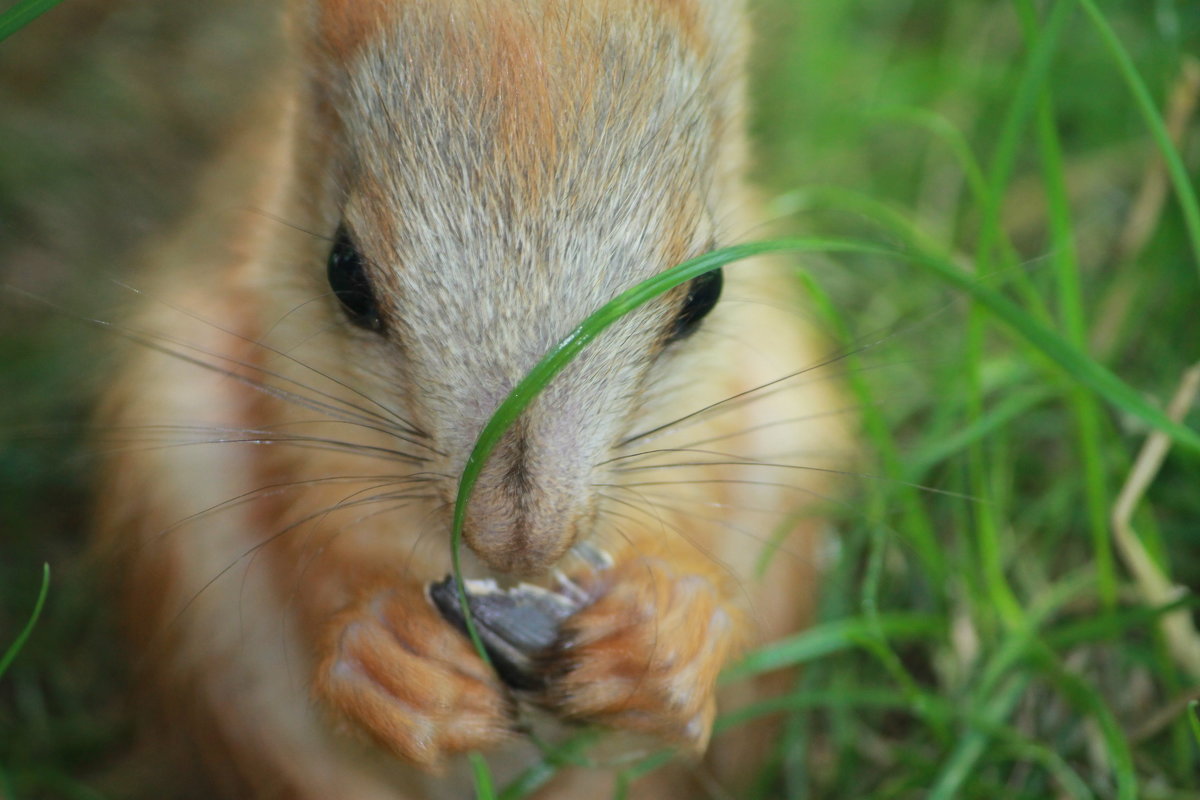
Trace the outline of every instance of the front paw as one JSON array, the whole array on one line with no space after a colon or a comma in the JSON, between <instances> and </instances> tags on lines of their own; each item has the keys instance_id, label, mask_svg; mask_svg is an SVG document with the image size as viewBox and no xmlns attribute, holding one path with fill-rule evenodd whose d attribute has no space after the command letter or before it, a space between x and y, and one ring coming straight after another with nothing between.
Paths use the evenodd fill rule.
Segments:
<instances>
[{"instance_id":1,"label":"front paw","mask_svg":"<svg viewBox=\"0 0 1200 800\"><path fill-rule=\"evenodd\" d=\"M564 718L651 735L700 755L708 743L715 711L714 689L717 676L729 656L734 638L734 619L717 586L709 578L677 573L665 559L638 558L596 574L588 590L597 599L564 623L558 642L543 655L543 667L550 683L539 702Z\"/></svg>"},{"instance_id":2,"label":"front paw","mask_svg":"<svg viewBox=\"0 0 1200 800\"><path fill-rule=\"evenodd\" d=\"M507 691L461 635L437 615L418 585L398 587L365 599L331 621L318 663L316 693L344 718L398 757L428 769L436 768L448 755L495 746L512 735L513 704Z\"/></svg>"}]
</instances>

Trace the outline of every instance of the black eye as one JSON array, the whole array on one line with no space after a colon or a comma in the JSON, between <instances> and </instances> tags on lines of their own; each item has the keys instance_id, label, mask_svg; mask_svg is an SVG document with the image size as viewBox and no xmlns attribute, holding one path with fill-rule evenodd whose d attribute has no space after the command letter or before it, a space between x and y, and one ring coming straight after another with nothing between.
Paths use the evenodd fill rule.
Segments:
<instances>
[{"instance_id":1,"label":"black eye","mask_svg":"<svg viewBox=\"0 0 1200 800\"><path fill-rule=\"evenodd\" d=\"M715 306L720 296L723 283L723 270L718 268L703 274L692 280L688 287L687 295L668 335L668 342L678 341L691 335L697 329L700 322Z\"/></svg>"},{"instance_id":2,"label":"black eye","mask_svg":"<svg viewBox=\"0 0 1200 800\"><path fill-rule=\"evenodd\" d=\"M327 275L330 286L350 321L357 326L374 331L382 330L383 324L375 297L361 257L344 225L338 228L328 260Z\"/></svg>"}]
</instances>

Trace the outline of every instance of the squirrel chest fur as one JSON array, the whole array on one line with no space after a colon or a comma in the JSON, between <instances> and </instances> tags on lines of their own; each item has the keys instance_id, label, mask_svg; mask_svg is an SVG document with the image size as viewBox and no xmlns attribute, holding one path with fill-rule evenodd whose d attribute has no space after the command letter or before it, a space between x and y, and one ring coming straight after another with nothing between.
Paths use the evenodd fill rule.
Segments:
<instances>
[{"instance_id":1,"label":"squirrel chest fur","mask_svg":"<svg viewBox=\"0 0 1200 800\"><path fill-rule=\"evenodd\" d=\"M371 799L464 796L470 786L464 753L483 752L500 780L537 758L521 727L529 712L564 723L593 725L695 758L706 752L711 776L729 782L766 747L751 731L710 742L720 669L745 648L802 626L813 594L815 522L795 513L826 487L813 467L839 444L830 386L818 380L773 383L816 362L819 355L795 313L786 276L770 264L736 265L668 293L617 322L537 397L487 461L466 513L467 576L571 585L576 601L551 644L531 655L538 681L519 692L504 684L430 600L428 587L448 574L450 522L458 476L483 424L526 370L588 314L640 280L747 233L756 221L743 185L744 9L729 0L293 0L286 10L290 57L270 83L255 124L212 175L187 226L151 257L125 363L101 410L101 425L149 440L111 455L100 494L99 537L114 559L148 721L162 746L206 797ZM612 778L603 770L572 769L558 776L538 797L608 797ZM646 796L688 796L686 772L667 768L639 790ZM771 689L768 681L721 690L721 703L740 703Z\"/></svg>"}]
</instances>

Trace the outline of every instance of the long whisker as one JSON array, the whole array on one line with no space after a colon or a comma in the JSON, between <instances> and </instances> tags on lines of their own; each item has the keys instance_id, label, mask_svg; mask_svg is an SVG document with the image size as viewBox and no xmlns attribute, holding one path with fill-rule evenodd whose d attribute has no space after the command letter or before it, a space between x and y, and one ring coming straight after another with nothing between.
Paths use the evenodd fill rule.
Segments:
<instances>
[{"instance_id":1,"label":"long whisker","mask_svg":"<svg viewBox=\"0 0 1200 800\"><path fill-rule=\"evenodd\" d=\"M386 493L353 500L347 498L362 494L360 490L337 503L306 515L253 545L242 553L203 584L184 604L176 614L171 624L175 625L203 593L236 566L262 549L305 524L339 510L405 498L405 493Z\"/></svg>"},{"instance_id":2,"label":"long whisker","mask_svg":"<svg viewBox=\"0 0 1200 800\"><path fill-rule=\"evenodd\" d=\"M276 433L288 428L316 425L346 425L391 436L390 432L357 422L341 419L321 418L306 420L287 420L277 423L248 427L241 427L234 425L191 425L175 423L152 423L141 425L111 425L105 426L97 431L105 441L116 441L117 437L106 435L110 433L149 434L160 434L165 435L199 433L224 434L238 434L272 436L310 436L306 434ZM425 456L411 455L413 459L428 460ZM149 440L149 435L129 440ZM398 454L404 451L393 450Z\"/></svg>"},{"instance_id":3,"label":"long whisker","mask_svg":"<svg viewBox=\"0 0 1200 800\"><path fill-rule=\"evenodd\" d=\"M274 222L281 224L298 232L306 234L313 238L333 244L334 238L330 236L318 233L288 220L274 213L260 207L254 206L246 210L264 217Z\"/></svg>"},{"instance_id":4,"label":"long whisker","mask_svg":"<svg viewBox=\"0 0 1200 800\"><path fill-rule=\"evenodd\" d=\"M259 338L265 341L274 331L278 327L292 315L312 304L324 301L337 295L331 291L316 295L298 304L274 321ZM296 347L300 346L308 342L313 336L309 336L299 342ZM391 410L364 395L366 399L371 400L385 410ZM328 330L330 326L318 329L315 335ZM392 412L399 421L406 422L401 416Z\"/></svg>"},{"instance_id":5,"label":"long whisker","mask_svg":"<svg viewBox=\"0 0 1200 800\"><path fill-rule=\"evenodd\" d=\"M675 486L724 485L740 485L786 489L825 500L832 499L812 490L792 483L727 478L692 480L688 479L649 481L640 481L621 483L593 483L592 486L601 488L616 487Z\"/></svg>"},{"instance_id":6,"label":"long whisker","mask_svg":"<svg viewBox=\"0 0 1200 800\"><path fill-rule=\"evenodd\" d=\"M670 505L652 498L662 496L641 492L635 492L636 496L647 504L671 513L688 516L717 524L722 527L748 537L764 545L772 548L772 552L777 551L782 552L802 563L806 564L811 563L812 559L810 555L796 552L780 543L775 541L773 537L766 537L739 526L722 517L698 514L690 508ZM613 502L618 502L628 505L630 504L611 495L602 493L598 496ZM778 513L778 509L761 509L765 513Z\"/></svg>"},{"instance_id":7,"label":"long whisker","mask_svg":"<svg viewBox=\"0 0 1200 800\"><path fill-rule=\"evenodd\" d=\"M307 420L285 420L281 422L253 427L240 427L232 425L190 425L174 423L153 423L141 425L112 425L103 427L99 432L134 433L144 432L168 434L181 433L222 433L273 436L278 431L289 428L313 425L349 425L357 428L385 434L391 436L391 432L357 422L342 419L320 418ZM411 455L413 459L428 460L427 457ZM285 434L289 436L310 436L305 434ZM402 451L392 450L401 455ZM112 437L105 437L111 442ZM354 444L349 441L344 444ZM315 439L321 437L309 437Z\"/></svg>"},{"instance_id":8,"label":"long whisker","mask_svg":"<svg viewBox=\"0 0 1200 800\"><path fill-rule=\"evenodd\" d=\"M335 539L351 528L375 516L404 508L415 499L425 496L410 492L397 492L386 495L376 495L375 499L382 498L395 499L404 501L377 511L340 524L330 539ZM388 485L395 485L391 482L364 488L349 495L336 505L325 509L319 514L320 520L310 528L308 535L310 538L329 515L340 509L350 507L356 503L346 502L360 495ZM243 604L242 600L250 571L261 550L256 547L250 563L243 573L239 593L239 615ZM313 559L309 558L297 580L300 581ZM323 552L328 544L328 539L318 551ZM295 587L292 597L299 586L298 582ZM302 550L307 543L301 543ZM245 553L238 560L245 557Z\"/></svg>"},{"instance_id":9,"label":"long whisker","mask_svg":"<svg viewBox=\"0 0 1200 800\"><path fill-rule=\"evenodd\" d=\"M618 443L619 447L627 446L632 443L681 426L682 423L709 416L713 412L728 406L741 407L737 401L752 397L761 393L765 390L800 376L839 362L872 349L904 333L903 329L880 328L865 335L865 342L856 346L848 346L835 351L829 356L809 366L730 396L688 413L671 421L630 436ZM905 327L916 330L919 326L927 324L930 319L952 305L948 304L943 308L915 322ZM860 367L845 373L861 371L865 368ZM836 377L830 374L825 377Z\"/></svg>"},{"instance_id":10,"label":"long whisker","mask_svg":"<svg viewBox=\"0 0 1200 800\"><path fill-rule=\"evenodd\" d=\"M381 410L386 416L376 414L381 420L398 423L403 431L411 435L426 438L427 436L396 411L360 390L265 342L260 339L253 339L226 328L187 309L159 298L151 296L127 283L114 278L114 283L132 293L150 300L185 316L244 342L255 346L289 361L355 394ZM310 391L314 391L330 399L339 400L341 399L308 387ZM374 413L362 408L355 407L365 413ZM273 330L274 324L268 331Z\"/></svg>"},{"instance_id":11,"label":"long whisker","mask_svg":"<svg viewBox=\"0 0 1200 800\"><path fill-rule=\"evenodd\" d=\"M918 490L925 492L978 503L985 502L975 496L906 481L888 476L807 465L764 462L712 451L697 451L710 453L717 456L726 456L726 460L679 462L661 464L639 465L614 469L617 474L659 469L716 466L747 467L758 467L770 469L796 470L875 480Z\"/></svg>"},{"instance_id":12,"label":"long whisker","mask_svg":"<svg viewBox=\"0 0 1200 800\"><path fill-rule=\"evenodd\" d=\"M660 509L668 511L672 510L660 504L652 503L641 498L647 507L655 510L654 517L666 528L672 531L684 541L703 556L722 568L733 582L746 600L748 606L753 606L752 598L734 568L722 559L718 558L711 550L703 546L692 537L687 535L681 527L664 519L656 512ZM610 502L618 503L641 513L646 513L645 509L639 508L632 502L606 495ZM636 496L640 497L640 493L636 490L625 487L627 491ZM636 523L635 519L626 517L631 522Z\"/></svg>"},{"instance_id":13,"label":"long whisker","mask_svg":"<svg viewBox=\"0 0 1200 800\"><path fill-rule=\"evenodd\" d=\"M397 492L390 497L406 501L395 506L386 507L363 515L347 523L340 525L337 531L311 552L297 576L297 584L293 591L293 598L304 576L314 561L326 552L330 543L351 528L382 515L410 505L412 500L427 500L434 499L436 495L411 492ZM444 503L443 505L430 510L430 514L435 513L445 507ZM377 487L367 487L367 491ZM335 509L329 509L330 514Z\"/></svg>"},{"instance_id":14,"label":"long whisker","mask_svg":"<svg viewBox=\"0 0 1200 800\"><path fill-rule=\"evenodd\" d=\"M415 501L432 499L435 495L417 494L413 493L407 496L403 501L363 515L340 526L337 531L309 554L295 578L287 601L282 607L280 617L280 634L282 641L287 642L289 616L285 611L293 605L305 582L305 577L309 569L327 550L331 542L353 527L367 522L379 516L392 513L408 507ZM290 681L292 674L290 659L285 660ZM283 650L285 654L289 651L284 646Z\"/></svg>"},{"instance_id":15,"label":"long whisker","mask_svg":"<svg viewBox=\"0 0 1200 800\"><path fill-rule=\"evenodd\" d=\"M452 501L444 501L437 504L431 504L419 528L420 532L414 539L407 556L407 561L410 565L416 557L418 548L425 540L427 536L437 531L436 526L427 524L429 519L445 512L454 505ZM446 536L449 541L448 530Z\"/></svg>"},{"instance_id":16,"label":"long whisker","mask_svg":"<svg viewBox=\"0 0 1200 800\"><path fill-rule=\"evenodd\" d=\"M134 343L184 362L229 378L268 395L351 424L355 424L430 451L438 455L445 455L427 443L412 437L425 435L408 431L406 427L397 427L383 415L260 366L218 353L214 353L198 346L159 334L131 329L105 320L73 314L37 296L12 287L2 287L9 291L79 320L121 336ZM312 393L315 397L263 381L184 352L189 351L261 374ZM331 403L316 398L321 396Z\"/></svg>"},{"instance_id":17,"label":"long whisker","mask_svg":"<svg viewBox=\"0 0 1200 800\"><path fill-rule=\"evenodd\" d=\"M172 532L207 517L260 499L281 495L293 490L319 485L342 483L356 483L366 481L377 481L375 488L406 483L418 483L432 480L427 476L418 474L405 476L381 475L357 476L335 476L283 482L262 486L235 496L184 517L150 537L143 544L147 545L163 538Z\"/></svg>"},{"instance_id":18,"label":"long whisker","mask_svg":"<svg viewBox=\"0 0 1200 800\"><path fill-rule=\"evenodd\" d=\"M308 409L328 414L331 418L379 433L440 455L445 455L427 443L415 438L406 431L392 427L390 423L380 415L364 410L348 402L252 364L248 364L232 358L208 352L183 343L180 346L200 352L205 355L243 367L306 389L341 404L343 408L324 402L294 391L282 388L199 359L131 333L125 333L128 338L151 349L230 378L263 393ZM354 411L347 411L344 407L348 407Z\"/></svg>"},{"instance_id":19,"label":"long whisker","mask_svg":"<svg viewBox=\"0 0 1200 800\"><path fill-rule=\"evenodd\" d=\"M709 404L670 421L625 438L617 443L616 447L626 447L635 442L690 427L717 414L729 413L746 405L786 391L792 391L808 386L817 381L832 381L853 374L860 374L869 370L899 366L910 361L897 361L871 366L858 366L851 369L824 372L808 382L785 385L790 381L841 361L855 354L845 353L811 366L784 375Z\"/></svg>"},{"instance_id":20,"label":"long whisker","mask_svg":"<svg viewBox=\"0 0 1200 800\"><path fill-rule=\"evenodd\" d=\"M332 542L351 528L383 515L408 506L415 500L433 500L437 495L431 494L406 493L397 493L396 497L401 497L406 501L395 506L389 506L363 515L345 524L341 525L335 533L312 550L298 574L296 584L293 590L292 599L298 591L304 576L313 563L325 553ZM430 509L426 517L431 516L445 509L450 504L441 504ZM427 531L423 531L413 543L413 549ZM410 550L409 561L413 557Z\"/></svg>"},{"instance_id":21,"label":"long whisker","mask_svg":"<svg viewBox=\"0 0 1200 800\"><path fill-rule=\"evenodd\" d=\"M619 461L632 461L651 455L674 450L687 452L703 445L749 435L761 431L788 425L804 423L823 418L859 412L869 407L878 407L880 403L851 406L778 420L770 421L740 429L729 433L720 434L686 443L677 448L663 448L622 454L598 463L597 466L604 466Z\"/></svg>"},{"instance_id":22,"label":"long whisker","mask_svg":"<svg viewBox=\"0 0 1200 800\"><path fill-rule=\"evenodd\" d=\"M732 510L749 512L766 515L779 515L786 510L774 505L754 505L743 503L708 501L698 500L694 498L688 498L687 502L689 506L708 508L720 511L727 511ZM678 493L653 492L641 491L639 495L649 498L657 498L667 500L681 500ZM716 520L717 516L710 518Z\"/></svg>"},{"instance_id":23,"label":"long whisker","mask_svg":"<svg viewBox=\"0 0 1200 800\"><path fill-rule=\"evenodd\" d=\"M703 448L696 446L682 446L651 449L614 457L598 463L597 466L607 466L623 460L627 465L614 468L613 472L625 472L669 466L681 466L677 464L643 464L639 463L655 456L681 454L691 454L710 455L722 458L735 459L748 463L759 463L759 460L751 457ZM834 452L813 450L804 450L775 454L771 457L777 458L822 455L838 455ZM702 444L718 439L732 438L728 436L720 436L696 444ZM706 463L720 463L718 462L702 462Z\"/></svg>"},{"instance_id":24,"label":"long whisker","mask_svg":"<svg viewBox=\"0 0 1200 800\"><path fill-rule=\"evenodd\" d=\"M168 441L164 443L144 444L145 440L115 440L116 443L139 442L141 446L116 447L95 450L96 454L104 455L131 452L148 452L203 445L231 444L266 445L280 446L285 445L305 449L353 454L383 460L417 465L425 463L428 459L385 447L317 437L294 435L288 436L254 435L254 431L247 431L247 437L220 437L182 441Z\"/></svg>"}]
</instances>

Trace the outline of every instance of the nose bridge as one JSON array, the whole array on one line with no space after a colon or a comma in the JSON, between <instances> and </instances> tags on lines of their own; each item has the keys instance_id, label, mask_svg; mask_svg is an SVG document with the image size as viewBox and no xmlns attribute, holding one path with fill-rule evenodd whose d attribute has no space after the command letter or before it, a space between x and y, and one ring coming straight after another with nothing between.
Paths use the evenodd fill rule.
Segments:
<instances>
[{"instance_id":1,"label":"nose bridge","mask_svg":"<svg viewBox=\"0 0 1200 800\"><path fill-rule=\"evenodd\" d=\"M474 552L491 567L505 573L530 574L543 571L561 558L575 541L582 525L590 516L587 487L591 458L578 448L560 447L540 429L538 417L522 417L509 428L482 468L468 505L464 529L464 539Z\"/></svg>"},{"instance_id":2,"label":"nose bridge","mask_svg":"<svg viewBox=\"0 0 1200 800\"><path fill-rule=\"evenodd\" d=\"M582 353L542 391L503 436L482 467L466 511L463 539L486 564L503 573L530 574L545 570L559 560L589 526L594 510L593 474L623 430L627 418L636 400L645 361L632 355L648 345L644 320L624 320ZM509 390L509 377L501 374L481 385L476 376L496 368L498 361L490 352L483 368L461 370L462 383L438 415L455 444L449 448L453 459L466 457L483 422L494 410L494 391ZM494 352L507 345L492 343L488 348ZM481 361L486 355L476 352L473 357ZM475 385L465 384L470 375Z\"/></svg>"}]
</instances>

